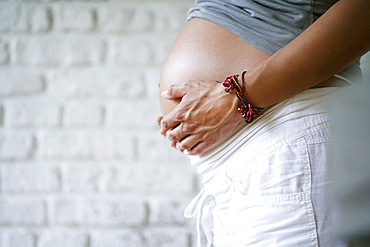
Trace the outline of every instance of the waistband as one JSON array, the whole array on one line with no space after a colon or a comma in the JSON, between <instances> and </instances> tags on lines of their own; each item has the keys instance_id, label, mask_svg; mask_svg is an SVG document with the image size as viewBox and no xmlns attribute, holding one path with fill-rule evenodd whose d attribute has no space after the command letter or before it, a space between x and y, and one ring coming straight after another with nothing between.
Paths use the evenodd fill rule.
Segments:
<instances>
[{"instance_id":1,"label":"waistband","mask_svg":"<svg viewBox=\"0 0 370 247\"><path fill-rule=\"evenodd\" d=\"M211 213L215 205L213 195L217 189L222 189L223 185L212 181L215 177L228 169L228 173L233 172L238 172L238 166L236 165L229 169L222 165L239 147L255 137L263 136L264 132L272 129L282 124L292 120L303 119L314 114L315 118L311 121L299 121L299 129L286 134L285 141L293 140L294 138L298 138L297 132L300 136L306 129L311 131L317 125L321 125L315 120L320 119L319 114L330 112L330 107L325 107L332 97L334 97L341 92L340 87L328 87L326 88L317 88L309 89L282 102L266 109L265 113L250 124L242 122L228 139L225 140L202 155L189 156L192 165L197 167L197 173L203 176L202 182L204 187L194 199L189 204L185 211L184 216L188 218L196 217L197 239L198 247L201 246L200 239L201 238L200 231L201 225L207 240L207 247L212 245L212 236L211 232L213 225L213 221ZM327 124L326 120L322 120L323 124ZM270 137L265 134L265 140ZM293 125L298 124L294 121ZM307 122L307 126L303 125Z\"/></svg>"},{"instance_id":2,"label":"waistband","mask_svg":"<svg viewBox=\"0 0 370 247\"><path fill-rule=\"evenodd\" d=\"M236 148L244 143L254 136L263 132L265 128L273 128L273 127L290 120L300 118L314 114L327 113L330 111L329 107L322 107L323 103L330 102L330 99L340 92L341 87L325 87L323 88L316 88L308 89L300 93L277 104L265 109L265 113L261 116L258 116L252 123L248 124L242 121L229 137L214 147L202 154L198 155L189 155L190 163L193 166L197 167L197 173L203 175L208 174L212 177L214 171L222 161L224 159L231 155ZM321 107L315 107L319 105Z\"/></svg>"}]
</instances>

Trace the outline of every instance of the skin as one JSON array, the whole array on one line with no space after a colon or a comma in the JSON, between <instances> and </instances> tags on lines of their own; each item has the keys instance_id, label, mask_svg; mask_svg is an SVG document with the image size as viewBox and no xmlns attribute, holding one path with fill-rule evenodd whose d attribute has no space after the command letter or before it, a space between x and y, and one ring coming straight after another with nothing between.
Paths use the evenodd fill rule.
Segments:
<instances>
[{"instance_id":1,"label":"skin","mask_svg":"<svg viewBox=\"0 0 370 247\"><path fill-rule=\"evenodd\" d=\"M248 70L244 77L246 98L253 106L262 107L271 106L311 87L341 86L346 85L332 76L345 68L370 49L370 2L366 0L341 0L330 9L304 32L274 55L270 56L250 46L231 33L215 24L202 20L196 19L189 21L175 42L164 66L160 83L162 113L164 117L160 117L158 121L162 127L161 132L169 138L171 145L192 155L201 153L228 137L242 119L235 109L239 104L235 96L224 92L221 82L225 77Z\"/></svg>"},{"instance_id":2,"label":"skin","mask_svg":"<svg viewBox=\"0 0 370 247\"><path fill-rule=\"evenodd\" d=\"M160 91L164 92L176 85L190 89L195 88L194 92L187 95L181 102L188 102L188 107L196 106L195 102L199 103L195 111L189 111L181 106L178 106L180 100L176 99L167 99L164 97L160 97L163 117L174 112L179 118L183 112L189 112L189 118L193 118L198 124L193 123L187 124L180 124L179 127L183 129L183 133L191 130L192 127L201 125L201 122L208 122L208 125L203 125L208 131L200 131L199 135L194 133L181 141L180 151L190 149L191 144L202 138L202 145L198 145L199 151L204 146L210 146L226 138L235 128L241 119L240 115L236 113L238 102L234 95L225 93L223 87L220 82L227 76L234 73L246 69L251 69L269 57L269 55L249 45L241 39L220 26L208 21L200 19L192 19L185 26L176 39L163 66L160 83ZM172 136L171 132L164 128L160 132L173 140L170 145L175 146L180 143L175 141L176 137ZM219 122L219 111L215 111L216 107L224 116L228 116L221 126L216 126ZM198 117L200 115L207 117L202 120ZM190 115L196 114L199 115L194 118ZM203 114L199 111L206 112L209 114ZM157 120L161 122L162 117ZM198 100L200 96L203 100Z\"/></svg>"}]
</instances>

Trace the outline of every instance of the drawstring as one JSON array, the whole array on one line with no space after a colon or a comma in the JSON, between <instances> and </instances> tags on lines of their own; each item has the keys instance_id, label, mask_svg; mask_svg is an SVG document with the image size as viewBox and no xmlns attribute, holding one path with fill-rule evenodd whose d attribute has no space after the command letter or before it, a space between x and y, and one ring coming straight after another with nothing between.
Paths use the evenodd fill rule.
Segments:
<instances>
[{"instance_id":1,"label":"drawstring","mask_svg":"<svg viewBox=\"0 0 370 247\"><path fill-rule=\"evenodd\" d=\"M196 217L197 243L197 247L201 247L200 225L202 225L203 230L207 240L207 247L210 247L212 243L212 237L211 230L213 227L213 219L211 213L213 206L208 203L204 204L207 198L211 196L210 192L203 188L193 200L189 204L185 210L184 215L187 218L193 218L195 215Z\"/></svg>"}]
</instances>

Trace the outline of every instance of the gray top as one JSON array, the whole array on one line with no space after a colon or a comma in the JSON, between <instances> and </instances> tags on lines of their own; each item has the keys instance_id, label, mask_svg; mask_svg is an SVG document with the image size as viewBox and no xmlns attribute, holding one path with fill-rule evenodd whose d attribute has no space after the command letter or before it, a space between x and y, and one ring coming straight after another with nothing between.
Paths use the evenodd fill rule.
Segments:
<instances>
[{"instance_id":1,"label":"gray top","mask_svg":"<svg viewBox=\"0 0 370 247\"><path fill-rule=\"evenodd\" d=\"M302 32L339 0L208 0L196 0L194 6L188 11L188 20L195 17L205 19L211 21L220 25L237 35L249 44L268 54L272 55L291 41ZM338 74L347 80L358 82L361 78L360 63L357 61Z\"/></svg>"}]
</instances>

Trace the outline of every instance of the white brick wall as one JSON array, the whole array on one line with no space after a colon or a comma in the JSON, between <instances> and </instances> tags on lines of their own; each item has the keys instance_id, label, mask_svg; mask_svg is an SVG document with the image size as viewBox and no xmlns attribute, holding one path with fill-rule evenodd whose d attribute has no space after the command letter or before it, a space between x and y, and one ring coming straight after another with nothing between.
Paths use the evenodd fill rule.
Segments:
<instances>
[{"instance_id":1,"label":"white brick wall","mask_svg":"<svg viewBox=\"0 0 370 247\"><path fill-rule=\"evenodd\" d=\"M174 38L185 22L185 13L194 0L161 0L157 1L137 0L106 0L74 1L36 0L30 1L0 0L0 227L0 247L185 247L194 246L194 234L193 223L183 219L183 210L197 191L197 179L186 158L168 146L168 142L158 134L158 128L155 121L159 114L157 84L162 62ZM370 67L369 55L364 61L364 66Z\"/></svg>"},{"instance_id":2,"label":"white brick wall","mask_svg":"<svg viewBox=\"0 0 370 247\"><path fill-rule=\"evenodd\" d=\"M165 139L159 135L156 118L159 114L157 84L162 63L171 43L185 22L185 15L193 0L163 0L154 2L145 0L112 0L68 1L40 0L26 1L0 0L0 247L159 247L163 246L188 247L194 245L194 234L193 223L184 219L183 210L196 192L197 181L193 170L184 157L170 147Z\"/></svg>"}]
</instances>

